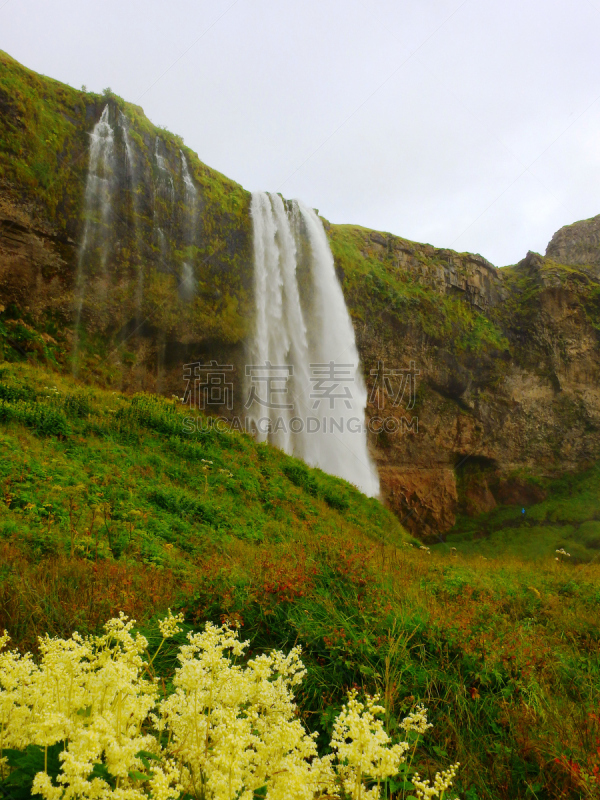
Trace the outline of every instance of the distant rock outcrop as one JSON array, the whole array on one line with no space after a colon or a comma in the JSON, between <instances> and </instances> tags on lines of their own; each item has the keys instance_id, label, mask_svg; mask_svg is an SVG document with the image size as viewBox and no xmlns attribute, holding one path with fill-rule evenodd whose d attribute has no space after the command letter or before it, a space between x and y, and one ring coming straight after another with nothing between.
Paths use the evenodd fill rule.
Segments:
<instances>
[{"instance_id":1,"label":"distant rock outcrop","mask_svg":"<svg viewBox=\"0 0 600 800\"><path fill-rule=\"evenodd\" d=\"M595 267L594 273L600 277L600 214L590 219L579 221L561 228L554 234L546 250L546 256L562 264L588 266Z\"/></svg>"}]
</instances>

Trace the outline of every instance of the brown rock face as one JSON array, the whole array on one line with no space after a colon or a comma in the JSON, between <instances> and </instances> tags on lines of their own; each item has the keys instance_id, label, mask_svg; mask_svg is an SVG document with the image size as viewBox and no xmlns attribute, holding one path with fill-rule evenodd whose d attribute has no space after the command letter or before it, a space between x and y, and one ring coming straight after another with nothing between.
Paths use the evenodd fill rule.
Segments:
<instances>
[{"instance_id":1,"label":"brown rock face","mask_svg":"<svg viewBox=\"0 0 600 800\"><path fill-rule=\"evenodd\" d=\"M498 502L508 505L527 505L540 502L546 499L547 493L540 487L516 478L511 478L500 484L496 489L496 495Z\"/></svg>"},{"instance_id":2,"label":"brown rock face","mask_svg":"<svg viewBox=\"0 0 600 800\"><path fill-rule=\"evenodd\" d=\"M387 503L398 516L406 528L424 537L434 537L437 532L446 530L454 524L458 498L454 471L450 468L417 468L410 466L381 466L380 471L380 480L385 489Z\"/></svg>"},{"instance_id":3,"label":"brown rock face","mask_svg":"<svg viewBox=\"0 0 600 800\"><path fill-rule=\"evenodd\" d=\"M427 336L415 322L386 318L386 326L357 325L358 343L365 370L371 402L367 410L371 419L394 420L385 431L379 421L369 443L379 468L383 496L412 532L431 539L451 527L458 512L474 515L491 510L498 504L529 504L543 499L544 493L534 479L578 470L600 458L600 353L598 329L600 285L588 271L565 267L531 252L518 266L493 271L489 289L478 293L468 290L486 268L459 253L461 287L445 281L430 283L437 265L425 264L418 283L429 285L441 299L459 291L462 301L468 303L473 295L486 317L501 329L508 343L507 349L457 347L451 338ZM393 406L392 398L373 394L379 362L406 369L412 361L418 371L416 401L411 408ZM389 377L395 387L399 378Z\"/></svg>"},{"instance_id":4,"label":"brown rock face","mask_svg":"<svg viewBox=\"0 0 600 800\"><path fill-rule=\"evenodd\" d=\"M383 234L375 231L369 233L369 242L363 249L363 257L386 257L394 262L398 274L414 280L440 294L455 294L468 300L469 304L480 310L484 310L498 303L505 294L500 276L497 268L479 254L460 253L447 249L436 248L431 245L411 242L390 234Z\"/></svg>"},{"instance_id":5,"label":"brown rock face","mask_svg":"<svg viewBox=\"0 0 600 800\"><path fill-rule=\"evenodd\" d=\"M464 496L464 504L466 513L471 516L475 516L479 514L488 512L496 508L498 504L488 485L487 480L485 479L479 481L472 481L467 484Z\"/></svg>"},{"instance_id":6,"label":"brown rock face","mask_svg":"<svg viewBox=\"0 0 600 800\"><path fill-rule=\"evenodd\" d=\"M596 277L600 277L600 214L590 219L579 221L561 228L553 236L546 250L546 256L562 264L571 265L584 265L596 267L595 272Z\"/></svg>"},{"instance_id":7,"label":"brown rock face","mask_svg":"<svg viewBox=\"0 0 600 800\"><path fill-rule=\"evenodd\" d=\"M49 303L70 312L70 304L66 289L59 276L67 263L66 259L72 259L76 244L67 237L59 237L41 227L36 226L36 222L25 208L14 205L5 198L0 197L0 296L7 302L12 302L36 317L42 315Z\"/></svg>"}]
</instances>

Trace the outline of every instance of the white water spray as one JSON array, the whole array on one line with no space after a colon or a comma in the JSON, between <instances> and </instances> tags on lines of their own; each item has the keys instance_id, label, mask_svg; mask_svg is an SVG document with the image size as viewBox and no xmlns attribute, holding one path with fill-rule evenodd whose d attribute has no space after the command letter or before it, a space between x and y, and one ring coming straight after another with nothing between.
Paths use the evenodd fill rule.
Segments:
<instances>
[{"instance_id":1,"label":"white water spray","mask_svg":"<svg viewBox=\"0 0 600 800\"><path fill-rule=\"evenodd\" d=\"M196 282L192 267L188 262L184 262L182 266L182 272L179 287L179 293L181 298L188 301L193 298L196 290Z\"/></svg>"},{"instance_id":2,"label":"white water spray","mask_svg":"<svg viewBox=\"0 0 600 800\"><path fill-rule=\"evenodd\" d=\"M189 169L185 155L181 149L180 151L182 175L184 181L186 194L186 198L190 203L192 205L196 205L197 195L197 191L190 174Z\"/></svg>"},{"instance_id":3,"label":"white water spray","mask_svg":"<svg viewBox=\"0 0 600 800\"><path fill-rule=\"evenodd\" d=\"M171 207L173 205L175 197L175 192L174 183L166 160L160 152L160 141L158 135L155 139L155 158L159 173L159 186L161 182L166 190L166 196Z\"/></svg>"},{"instance_id":4,"label":"white water spray","mask_svg":"<svg viewBox=\"0 0 600 800\"><path fill-rule=\"evenodd\" d=\"M159 146L160 142L159 138L157 135L155 138L155 159L159 170L166 173L169 173L168 167L166 161L164 157L160 152Z\"/></svg>"},{"instance_id":5,"label":"white water spray","mask_svg":"<svg viewBox=\"0 0 600 800\"><path fill-rule=\"evenodd\" d=\"M267 440L312 465L348 480L371 497L379 494L379 482L375 467L368 453L365 428L366 389L362 378L354 334L324 229L316 213L298 201L285 204L279 195L259 192L252 195L251 213L253 218L256 309L256 327L251 349L252 364L247 379L249 395L254 399L249 411L260 440Z\"/></svg>"},{"instance_id":6,"label":"white water spray","mask_svg":"<svg viewBox=\"0 0 600 800\"><path fill-rule=\"evenodd\" d=\"M129 124L127 119L123 112L119 110L119 125L122 131L126 152L127 168L133 191L135 194L136 182L136 169L134 149L129 136ZM133 204L136 204L136 197L134 196Z\"/></svg>"}]
</instances>

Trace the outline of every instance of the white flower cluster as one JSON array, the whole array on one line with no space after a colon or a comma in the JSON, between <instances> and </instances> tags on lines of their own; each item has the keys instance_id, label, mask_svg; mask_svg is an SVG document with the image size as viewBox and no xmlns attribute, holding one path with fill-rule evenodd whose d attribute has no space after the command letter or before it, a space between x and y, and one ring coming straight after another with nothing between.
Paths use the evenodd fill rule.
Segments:
<instances>
[{"instance_id":1,"label":"white flower cluster","mask_svg":"<svg viewBox=\"0 0 600 800\"><path fill-rule=\"evenodd\" d=\"M96 763L104 763L118 790L136 785L129 775L133 770L143 770L143 762L135 755L142 751L156 751L156 737L141 730L156 701L157 687L153 681L142 678L147 665L142 656L147 647L147 639L131 634L132 622L123 615L106 623L104 635L84 638L76 633L68 640L45 637L40 639L41 663L37 665L29 653L24 656L11 651L0 654L0 756L5 748L22 749L33 743L44 748L65 741L59 785L54 785L46 771L35 776L33 791L50 800L62 798L101 798L112 792L113 787L102 778L89 778ZM153 793L160 783L157 775L149 780ZM2 759L0 769L6 769L6 759ZM0 643L5 644L8 638L5 634Z\"/></svg>"},{"instance_id":2,"label":"white flower cluster","mask_svg":"<svg viewBox=\"0 0 600 800\"><path fill-rule=\"evenodd\" d=\"M183 622L183 615L181 614L174 616L169 607L168 611L168 615L165 619L157 621L159 628L164 640L172 637L181 631L179 623Z\"/></svg>"},{"instance_id":3,"label":"white flower cluster","mask_svg":"<svg viewBox=\"0 0 600 800\"><path fill-rule=\"evenodd\" d=\"M416 791L416 795L419 800L429 800L429 798L443 798L445 793L450 787L460 764L458 762L449 768L449 769L436 774L432 785L429 780L421 780L419 774L415 773L412 781Z\"/></svg>"},{"instance_id":4,"label":"white flower cluster","mask_svg":"<svg viewBox=\"0 0 600 800\"><path fill-rule=\"evenodd\" d=\"M40 639L40 661L13 651L0 652L0 776L10 769L2 751L36 745L44 749L62 742L61 769L55 780L44 770L36 774L32 790L46 800L99 800L104 797L119 800L176 800L183 796L215 800L251 800L260 788L269 800L309 800L346 797L379 800L379 781L396 775L409 747L407 743L392 744L379 717L384 711L375 697L360 703L354 691L336 720L331 745L332 755L318 757L314 734L309 736L299 719L292 691L306 674L297 647L287 655L277 651L238 663L247 646L230 627L207 624L203 632L188 634L188 644L181 646L171 692L162 691L147 654L148 640L132 631L134 623L122 614L108 622L102 636ZM418 797L442 796L455 774L457 765L436 777L433 787L414 779ZM421 706L404 720L403 729L424 733L428 727L425 709ZM181 617L170 613L159 625L164 640L180 631ZM0 651L7 644L8 635L0 636Z\"/></svg>"},{"instance_id":5,"label":"white flower cluster","mask_svg":"<svg viewBox=\"0 0 600 800\"><path fill-rule=\"evenodd\" d=\"M337 769L344 790L351 799L377 800L381 797L378 785L366 792L363 785L363 777L381 780L395 775L409 748L408 742L399 743L390 747L390 739L384 730L382 721L375 716L382 713L386 710L377 704L378 697L367 698L366 705L356 700L356 690L350 692L348 702L336 719L331 744L332 749L335 750L340 764Z\"/></svg>"},{"instance_id":6,"label":"white flower cluster","mask_svg":"<svg viewBox=\"0 0 600 800\"><path fill-rule=\"evenodd\" d=\"M432 728L431 724L427 722L427 713L425 708L421 705L419 705L414 712L410 713L400 724L400 726L405 732L414 731L422 735L426 733L427 729Z\"/></svg>"},{"instance_id":7,"label":"white flower cluster","mask_svg":"<svg viewBox=\"0 0 600 800\"><path fill-rule=\"evenodd\" d=\"M555 551L557 553L561 556L570 557L570 553L567 552L564 548L560 548ZM555 560L558 561L560 560L559 557L556 557Z\"/></svg>"}]
</instances>

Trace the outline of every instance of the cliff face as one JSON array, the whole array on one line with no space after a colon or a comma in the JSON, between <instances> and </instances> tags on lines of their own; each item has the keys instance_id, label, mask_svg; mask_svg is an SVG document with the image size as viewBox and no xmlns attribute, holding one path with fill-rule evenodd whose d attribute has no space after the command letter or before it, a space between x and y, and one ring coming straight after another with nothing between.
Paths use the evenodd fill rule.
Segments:
<instances>
[{"instance_id":1,"label":"cliff face","mask_svg":"<svg viewBox=\"0 0 600 800\"><path fill-rule=\"evenodd\" d=\"M183 362L209 356L239 363L252 317L252 269L249 206L250 195L237 184L205 166L180 138L151 125L140 109L108 93L104 97L78 91L30 72L0 52L0 286L0 337L6 356L31 352L51 359L84 377L125 389L181 391Z\"/></svg>"},{"instance_id":2,"label":"cliff face","mask_svg":"<svg viewBox=\"0 0 600 800\"><path fill-rule=\"evenodd\" d=\"M140 109L114 97L79 92L32 73L0 52L0 345L4 359L28 357L52 361L86 379L123 389L182 393L184 362L213 360L234 365L235 411L242 411L241 379L245 342L253 324L251 228L248 192L202 164L179 138L150 124ZM380 472L384 498L412 531L430 537L451 528L458 511L474 514L502 503L529 503L544 496L538 478L578 469L600 457L600 248L597 218L560 229L544 257L531 253L516 266L498 269L480 256L441 249L353 226L325 225L355 329L369 393L370 446ZM90 180L92 133L103 116L108 128Z\"/></svg>"},{"instance_id":3,"label":"cliff face","mask_svg":"<svg viewBox=\"0 0 600 800\"><path fill-rule=\"evenodd\" d=\"M465 391L472 388L474 382L491 380L508 344L501 333L482 312L496 303L504 291L496 269L481 257L417 244L394 236L349 226L331 226L329 230L332 249L353 317L370 396L367 412L370 419L372 453L378 466L383 495L408 528L422 535L447 530L454 523L458 502L455 462L460 458L461 438L467 437ZM469 451L477 451L478 441L469 441Z\"/></svg>"},{"instance_id":4,"label":"cliff face","mask_svg":"<svg viewBox=\"0 0 600 800\"><path fill-rule=\"evenodd\" d=\"M490 510L500 503L525 504L543 499L544 493L537 479L579 469L600 457L600 350L600 285L589 273L531 253L516 266L496 270L481 258L418 245L357 229L331 230L333 248L355 314L359 347L372 392L368 413L382 431L371 438L386 499L412 531L432 537L452 526L458 512L474 514ZM348 240L352 238L364 261L378 270L373 280L359 280L350 263ZM404 376L389 374L387 391L380 381L382 368L414 373L414 396L405 391L402 403L396 403Z\"/></svg>"}]
</instances>

